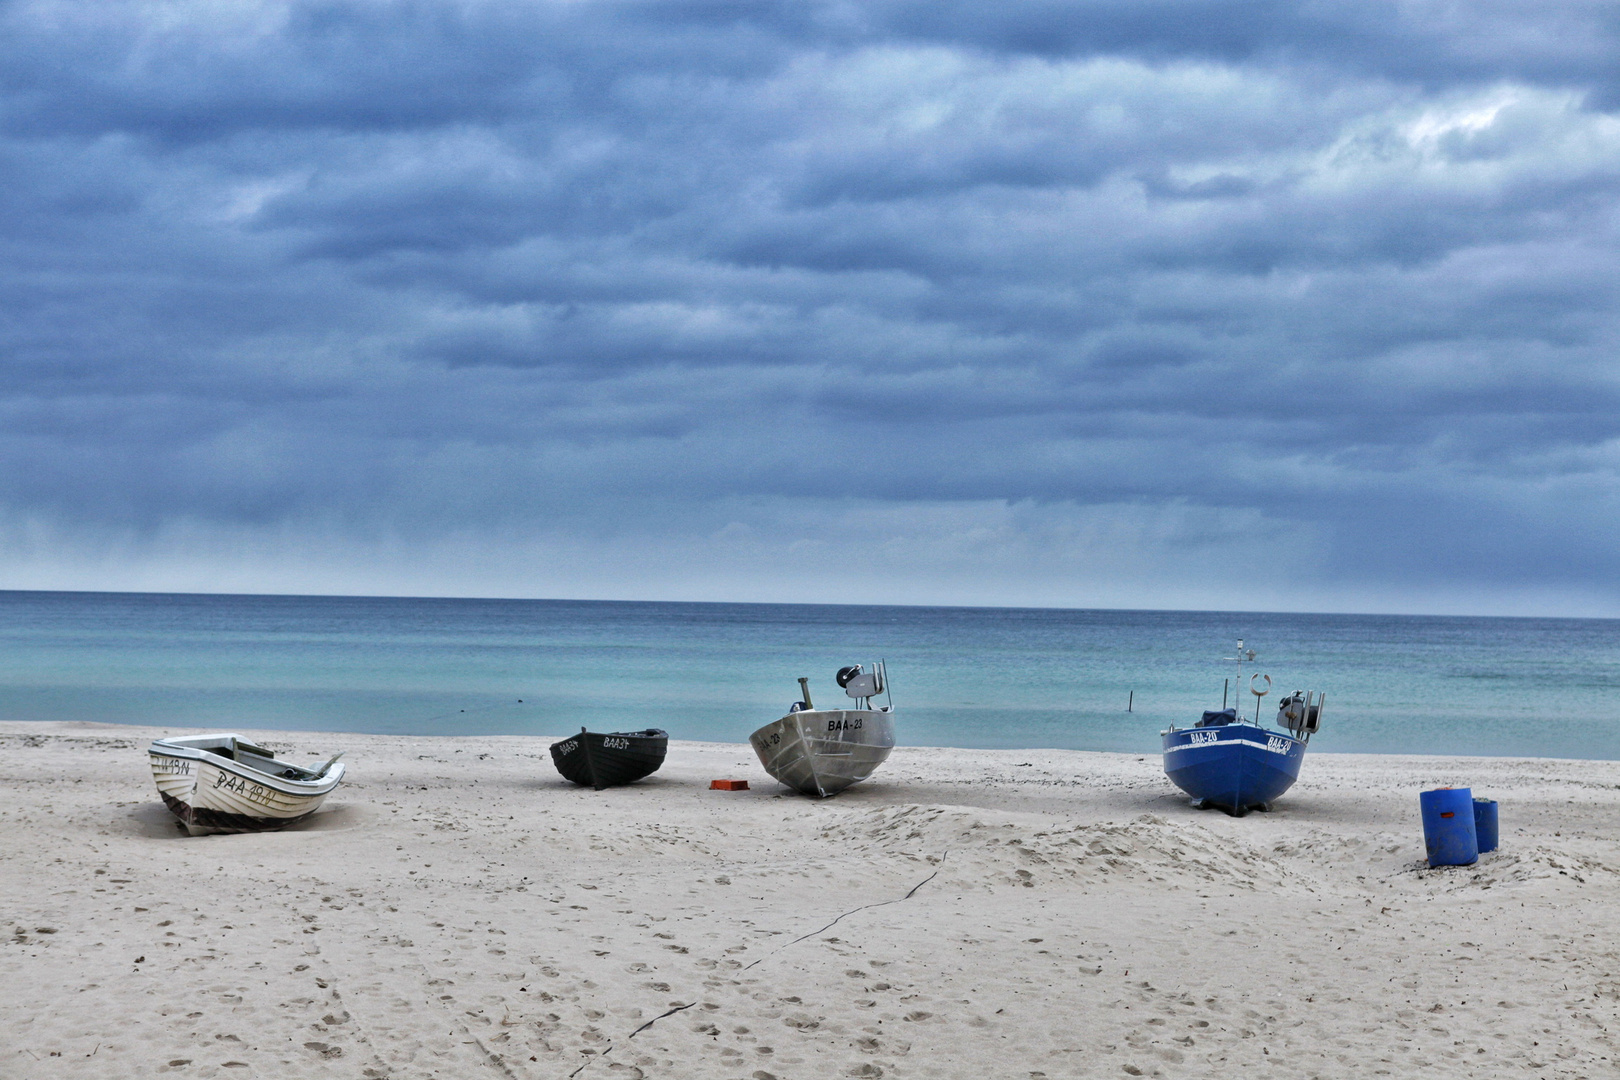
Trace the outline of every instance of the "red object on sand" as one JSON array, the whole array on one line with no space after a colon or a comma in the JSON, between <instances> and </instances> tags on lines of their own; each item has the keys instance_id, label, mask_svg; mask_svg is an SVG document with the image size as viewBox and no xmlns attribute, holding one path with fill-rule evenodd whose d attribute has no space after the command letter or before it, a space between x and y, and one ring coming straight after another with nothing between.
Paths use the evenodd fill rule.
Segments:
<instances>
[{"instance_id":1,"label":"red object on sand","mask_svg":"<svg viewBox=\"0 0 1620 1080\"><path fill-rule=\"evenodd\" d=\"M749 790L749 782L746 780L712 780L709 788L712 790L736 791L745 790Z\"/></svg>"}]
</instances>

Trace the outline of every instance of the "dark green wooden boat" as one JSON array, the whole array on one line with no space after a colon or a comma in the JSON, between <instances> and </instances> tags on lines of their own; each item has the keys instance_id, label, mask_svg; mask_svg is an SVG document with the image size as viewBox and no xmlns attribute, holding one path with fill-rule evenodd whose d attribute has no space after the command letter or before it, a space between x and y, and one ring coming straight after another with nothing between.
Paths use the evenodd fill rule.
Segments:
<instances>
[{"instance_id":1,"label":"dark green wooden boat","mask_svg":"<svg viewBox=\"0 0 1620 1080\"><path fill-rule=\"evenodd\" d=\"M600 790L637 781L656 771L663 764L667 751L668 733L658 728L632 732L594 733L582 728L580 734L554 744L549 749L559 774L573 783Z\"/></svg>"}]
</instances>

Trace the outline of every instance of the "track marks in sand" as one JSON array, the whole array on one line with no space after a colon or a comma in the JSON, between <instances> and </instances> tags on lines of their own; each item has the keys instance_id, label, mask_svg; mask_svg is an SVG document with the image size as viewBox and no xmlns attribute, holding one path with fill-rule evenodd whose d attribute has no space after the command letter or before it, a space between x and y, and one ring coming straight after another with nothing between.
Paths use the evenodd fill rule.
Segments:
<instances>
[{"instance_id":1,"label":"track marks in sand","mask_svg":"<svg viewBox=\"0 0 1620 1080\"><path fill-rule=\"evenodd\" d=\"M1170 889L1213 885L1248 890L1285 888L1312 889L1316 884L1248 843L1219 835L1202 826L1147 813L1125 823L1075 824L1048 817L908 804L848 814L823 828L822 837L852 852L916 858L928 850L950 849L955 853L948 883L955 889L980 891L1013 888L1109 886L1118 883L1150 883Z\"/></svg>"}]
</instances>

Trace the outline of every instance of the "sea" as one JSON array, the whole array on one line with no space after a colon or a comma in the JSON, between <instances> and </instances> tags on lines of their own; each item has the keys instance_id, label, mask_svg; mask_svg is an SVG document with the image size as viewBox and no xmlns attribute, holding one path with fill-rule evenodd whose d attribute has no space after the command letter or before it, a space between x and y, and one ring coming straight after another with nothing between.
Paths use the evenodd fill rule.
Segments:
<instances>
[{"instance_id":1,"label":"sea","mask_svg":"<svg viewBox=\"0 0 1620 1080\"><path fill-rule=\"evenodd\" d=\"M1620 759L1620 620L1161 611L0 591L0 720L90 721L183 728L312 730L420 735L562 735L579 730L663 728L677 739L740 742L799 698L798 677L807 676L815 705L828 708L847 701L833 678L841 666L885 661L901 744L974 748L1051 748L1156 753L1163 727L1188 724L1225 701L1269 722L1279 696L1298 689L1324 693L1327 702L1312 751ZM1255 661L1236 664L1240 639Z\"/></svg>"}]
</instances>

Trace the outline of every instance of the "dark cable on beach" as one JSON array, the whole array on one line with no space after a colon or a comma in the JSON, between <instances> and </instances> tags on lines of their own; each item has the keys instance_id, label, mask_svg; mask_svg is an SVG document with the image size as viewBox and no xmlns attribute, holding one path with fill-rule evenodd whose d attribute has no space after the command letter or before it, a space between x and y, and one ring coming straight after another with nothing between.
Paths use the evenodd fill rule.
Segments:
<instances>
[{"instance_id":1,"label":"dark cable on beach","mask_svg":"<svg viewBox=\"0 0 1620 1080\"><path fill-rule=\"evenodd\" d=\"M659 1020L681 1011L694 1007L698 1003L694 1001L688 1004L675 1007L668 1010L664 1013L647 1021L630 1034L627 1038L633 1038L640 1033L650 1027Z\"/></svg>"},{"instance_id":2,"label":"dark cable on beach","mask_svg":"<svg viewBox=\"0 0 1620 1080\"><path fill-rule=\"evenodd\" d=\"M830 922L819 929L803 935L787 943L768 955L760 958L745 966L743 970L747 970L771 958L797 943L825 932L844 918L857 912L898 903L911 898L921 888L937 876L948 854L948 849L940 855L940 867L915 885L904 896L894 899L860 906L840 914Z\"/></svg>"}]
</instances>

